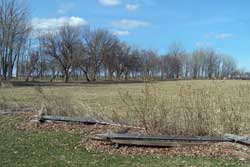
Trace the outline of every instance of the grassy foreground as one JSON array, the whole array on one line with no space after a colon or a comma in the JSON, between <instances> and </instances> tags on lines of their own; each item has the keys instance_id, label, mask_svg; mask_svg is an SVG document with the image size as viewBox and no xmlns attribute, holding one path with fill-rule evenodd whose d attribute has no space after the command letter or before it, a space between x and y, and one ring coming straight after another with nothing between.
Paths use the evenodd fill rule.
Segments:
<instances>
[{"instance_id":1,"label":"grassy foreground","mask_svg":"<svg viewBox=\"0 0 250 167\"><path fill-rule=\"evenodd\" d=\"M181 157L164 157L160 158L154 157L129 157L105 155L100 153L89 152L83 148L78 146L80 141L85 138L85 134L79 135L75 135L60 131L58 132L27 132L16 130L16 125L23 121L22 118L15 116L0 116L0 166L2 167L9 166L7 167L16 166L91 166L106 166L111 167L124 166L154 166L158 167L165 166L248 166L237 161L222 159L218 159Z\"/></svg>"}]
</instances>

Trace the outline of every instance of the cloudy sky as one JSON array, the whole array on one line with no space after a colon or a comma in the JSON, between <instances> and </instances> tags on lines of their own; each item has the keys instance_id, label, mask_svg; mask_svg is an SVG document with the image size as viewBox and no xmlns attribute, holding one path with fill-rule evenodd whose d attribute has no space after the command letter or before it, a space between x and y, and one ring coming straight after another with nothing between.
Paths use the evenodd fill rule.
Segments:
<instances>
[{"instance_id":1,"label":"cloudy sky","mask_svg":"<svg viewBox=\"0 0 250 167\"><path fill-rule=\"evenodd\" d=\"M249 10L250 4L249 0L157 0L29 0L31 11L33 24L37 29L57 28L65 22L74 25L88 25L93 28L107 28L121 39L139 47L157 50L161 54L166 52L170 44L174 42L181 43L187 51L191 51L195 48L200 47L213 47L219 52L231 55L235 57L241 67L250 70L250 14Z\"/></svg>"}]
</instances>

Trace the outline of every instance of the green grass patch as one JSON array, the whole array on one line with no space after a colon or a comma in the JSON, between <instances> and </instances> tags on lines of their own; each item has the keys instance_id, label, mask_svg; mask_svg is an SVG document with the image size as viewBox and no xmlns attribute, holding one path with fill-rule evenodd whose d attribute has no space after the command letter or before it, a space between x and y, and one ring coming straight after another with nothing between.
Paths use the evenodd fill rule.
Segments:
<instances>
[{"instance_id":1,"label":"green grass patch","mask_svg":"<svg viewBox=\"0 0 250 167\"><path fill-rule=\"evenodd\" d=\"M71 166L102 167L106 167L129 166L133 167L142 166L156 167L167 166L248 166L245 164L241 164L240 162L226 159L197 158L185 157L141 157L133 156L135 157L127 156L129 157L114 155L105 155L105 154L89 152L83 148L79 146L79 142L86 137L83 133L82 135L71 134L62 131L54 132L34 132L20 131L15 129L15 125L23 121L23 119L18 117L0 116L0 166L4 167L19 166L54 166Z\"/></svg>"}]
</instances>

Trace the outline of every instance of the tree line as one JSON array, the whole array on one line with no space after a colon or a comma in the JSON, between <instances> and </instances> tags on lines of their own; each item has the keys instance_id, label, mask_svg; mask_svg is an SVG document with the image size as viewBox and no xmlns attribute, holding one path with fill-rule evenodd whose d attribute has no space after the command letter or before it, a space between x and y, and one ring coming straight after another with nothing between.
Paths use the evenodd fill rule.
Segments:
<instances>
[{"instance_id":1,"label":"tree line","mask_svg":"<svg viewBox=\"0 0 250 167\"><path fill-rule=\"evenodd\" d=\"M27 82L30 78L35 79L48 79L52 82L55 78L63 78L66 83L71 79L78 80L85 80L89 82L101 79L117 80L140 79L147 77L164 80L167 79L180 79L189 78L198 79L202 78L206 79L210 79L233 78L231 77L241 74L233 57L219 53L211 48L201 48L197 49L191 53L186 52L184 48L178 43L174 43L170 45L167 53L160 56L157 52L132 46L122 41L111 32L105 29L92 29L88 27L72 26L66 23L59 29L38 33L31 27L29 10L24 4L17 0L0 0L0 75L2 80L9 80L14 77L19 78L24 78Z\"/></svg>"}]
</instances>

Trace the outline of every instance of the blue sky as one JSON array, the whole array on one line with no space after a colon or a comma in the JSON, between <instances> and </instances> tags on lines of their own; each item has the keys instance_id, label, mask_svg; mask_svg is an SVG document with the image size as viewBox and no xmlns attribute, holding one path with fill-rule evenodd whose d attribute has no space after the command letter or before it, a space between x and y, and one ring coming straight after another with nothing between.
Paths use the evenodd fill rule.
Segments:
<instances>
[{"instance_id":1,"label":"blue sky","mask_svg":"<svg viewBox=\"0 0 250 167\"><path fill-rule=\"evenodd\" d=\"M248 0L156 0L29 0L33 22L34 26L38 28L49 28L58 26L65 21L75 25L88 25L93 28L106 28L118 36L121 40L126 41L130 44L144 48L157 50L161 54L167 52L168 46L174 42L181 43L189 53L196 48L203 47L210 47L214 48L219 52L233 56L237 61L240 67L250 71L250 1Z\"/></svg>"}]
</instances>

